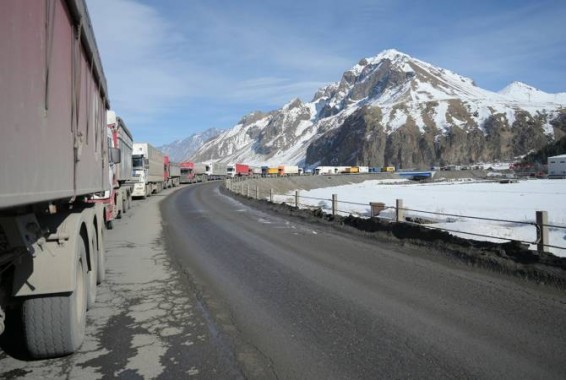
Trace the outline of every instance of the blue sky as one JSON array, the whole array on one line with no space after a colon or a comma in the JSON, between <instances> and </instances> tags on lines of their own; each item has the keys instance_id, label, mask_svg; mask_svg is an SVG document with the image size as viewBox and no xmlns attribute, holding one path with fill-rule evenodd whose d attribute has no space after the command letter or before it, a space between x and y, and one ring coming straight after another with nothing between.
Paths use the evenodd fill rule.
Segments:
<instances>
[{"instance_id":1,"label":"blue sky","mask_svg":"<svg viewBox=\"0 0 566 380\"><path fill-rule=\"evenodd\" d=\"M498 91L513 81L521 81L546 92L566 92L566 0L525 1L495 0L430 0L311 0L291 1L255 0L86 0L89 10L108 83L111 106L126 122L136 141L162 145L212 127L231 128L245 115L256 110L269 111L280 107L296 96L308 102L320 86L339 80L343 72L355 65L361 58L375 56L384 49L394 48L414 57L474 79L477 85L488 90Z\"/></svg>"}]
</instances>

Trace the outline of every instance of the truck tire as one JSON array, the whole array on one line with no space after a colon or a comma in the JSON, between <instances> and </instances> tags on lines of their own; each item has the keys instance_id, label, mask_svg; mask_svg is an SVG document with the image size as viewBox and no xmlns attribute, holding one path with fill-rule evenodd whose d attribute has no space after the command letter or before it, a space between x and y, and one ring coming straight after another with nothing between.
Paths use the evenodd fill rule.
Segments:
<instances>
[{"instance_id":1,"label":"truck tire","mask_svg":"<svg viewBox=\"0 0 566 380\"><path fill-rule=\"evenodd\" d=\"M50 295L25 299L22 309L25 341L30 355L34 358L48 358L61 356L73 353L79 348L84 339L85 331L88 281L85 244L82 238L77 238L76 288L72 293Z\"/></svg>"},{"instance_id":2,"label":"truck tire","mask_svg":"<svg viewBox=\"0 0 566 380\"><path fill-rule=\"evenodd\" d=\"M120 219L122 218L123 202L121 195L116 197L116 206L115 204L116 209L116 213L115 217L116 219Z\"/></svg>"}]
</instances>

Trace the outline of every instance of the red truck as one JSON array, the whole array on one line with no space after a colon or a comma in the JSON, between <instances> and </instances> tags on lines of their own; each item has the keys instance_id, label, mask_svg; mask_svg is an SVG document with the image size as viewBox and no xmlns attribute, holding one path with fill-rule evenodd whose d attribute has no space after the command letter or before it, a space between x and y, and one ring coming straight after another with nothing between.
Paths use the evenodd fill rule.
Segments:
<instances>
[{"instance_id":1,"label":"red truck","mask_svg":"<svg viewBox=\"0 0 566 380\"><path fill-rule=\"evenodd\" d=\"M247 176L251 175L250 170L250 166L245 164L243 164L237 163L233 165L228 165L227 169L227 173L228 177L236 177Z\"/></svg>"},{"instance_id":2,"label":"red truck","mask_svg":"<svg viewBox=\"0 0 566 380\"><path fill-rule=\"evenodd\" d=\"M180 184L195 183L194 163L192 162L187 161L179 163L180 169Z\"/></svg>"},{"instance_id":3,"label":"red truck","mask_svg":"<svg viewBox=\"0 0 566 380\"><path fill-rule=\"evenodd\" d=\"M237 164L239 163L235 164L235 176L246 176L250 175L250 169L249 165L243 164Z\"/></svg>"},{"instance_id":4,"label":"red truck","mask_svg":"<svg viewBox=\"0 0 566 380\"><path fill-rule=\"evenodd\" d=\"M203 163L196 163L188 161L180 162L180 183L192 183L203 182L207 180L207 165Z\"/></svg>"},{"instance_id":5,"label":"red truck","mask_svg":"<svg viewBox=\"0 0 566 380\"><path fill-rule=\"evenodd\" d=\"M90 201L110 188L109 161L118 162L119 158L108 147L106 116L109 105L106 81L86 6L85 0L22 1L18 0L1 0L0 5L0 113L0 252L0 333L14 326L5 325L5 313L8 309L19 313L24 333L22 338L29 354L34 358L56 357L77 351L84 339L87 309L95 302L97 286L104 278L103 204Z\"/></svg>"}]
</instances>

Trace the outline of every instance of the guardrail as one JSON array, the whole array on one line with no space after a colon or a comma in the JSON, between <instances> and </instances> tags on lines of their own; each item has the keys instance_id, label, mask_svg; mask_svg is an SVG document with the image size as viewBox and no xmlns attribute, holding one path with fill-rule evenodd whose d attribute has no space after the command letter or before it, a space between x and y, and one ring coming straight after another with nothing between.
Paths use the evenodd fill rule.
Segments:
<instances>
[{"instance_id":1,"label":"guardrail","mask_svg":"<svg viewBox=\"0 0 566 380\"><path fill-rule=\"evenodd\" d=\"M536 211L535 222L513 220L435 212L404 207L402 199L397 199L395 206L389 205L379 202L362 203L345 200L338 200L337 194L333 194L331 199L301 196L299 191L295 191L294 195L288 195L276 194L280 196L292 197L290 204L297 208L314 206L301 203L301 199L307 199L331 203L330 211L332 215L349 214L354 212L340 209L338 204L345 204L370 207L370 217L375 217L392 220L379 215L383 210L393 209L395 215L394 222L418 225L425 228L491 239L497 239L503 241L513 241L536 246L539 253L548 253L548 248L566 250L566 246L549 245L549 229L562 229L566 232L566 226L549 224L547 211ZM508 223L516 225L524 225L533 226L536 230L536 239L532 241L511 238L453 229L431 225L442 221L433 221L429 223L418 223L417 218L406 216L407 211L418 215L423 214L453 218L479 220L489 222ZM273 203L276 195L271 188L268 194L261 194L259 185L252 186L245 180L235 181L228 179L225 184L228 190L254 199L266 199Z\"/></svg>"}]
</instances>

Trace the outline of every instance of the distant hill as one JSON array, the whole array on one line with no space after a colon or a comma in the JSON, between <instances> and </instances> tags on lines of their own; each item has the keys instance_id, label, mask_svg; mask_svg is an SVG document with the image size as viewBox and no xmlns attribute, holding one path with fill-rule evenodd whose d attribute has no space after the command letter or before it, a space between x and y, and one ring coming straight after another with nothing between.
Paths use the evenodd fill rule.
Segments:
<instances>
[{"instance_id":1,"label":"distant hill","mask_svg":"<svg viewBox=\"0 0 566 380\"><path fill-rule=\"evenodd\" d=\"M160 151L169 156L172 161L179 162L187 160L206 142L225 131L221 129L211 128L203 132L196 133L184 139L175 141L175 142L158 147Z\"/></svg>"}]
</instances>

